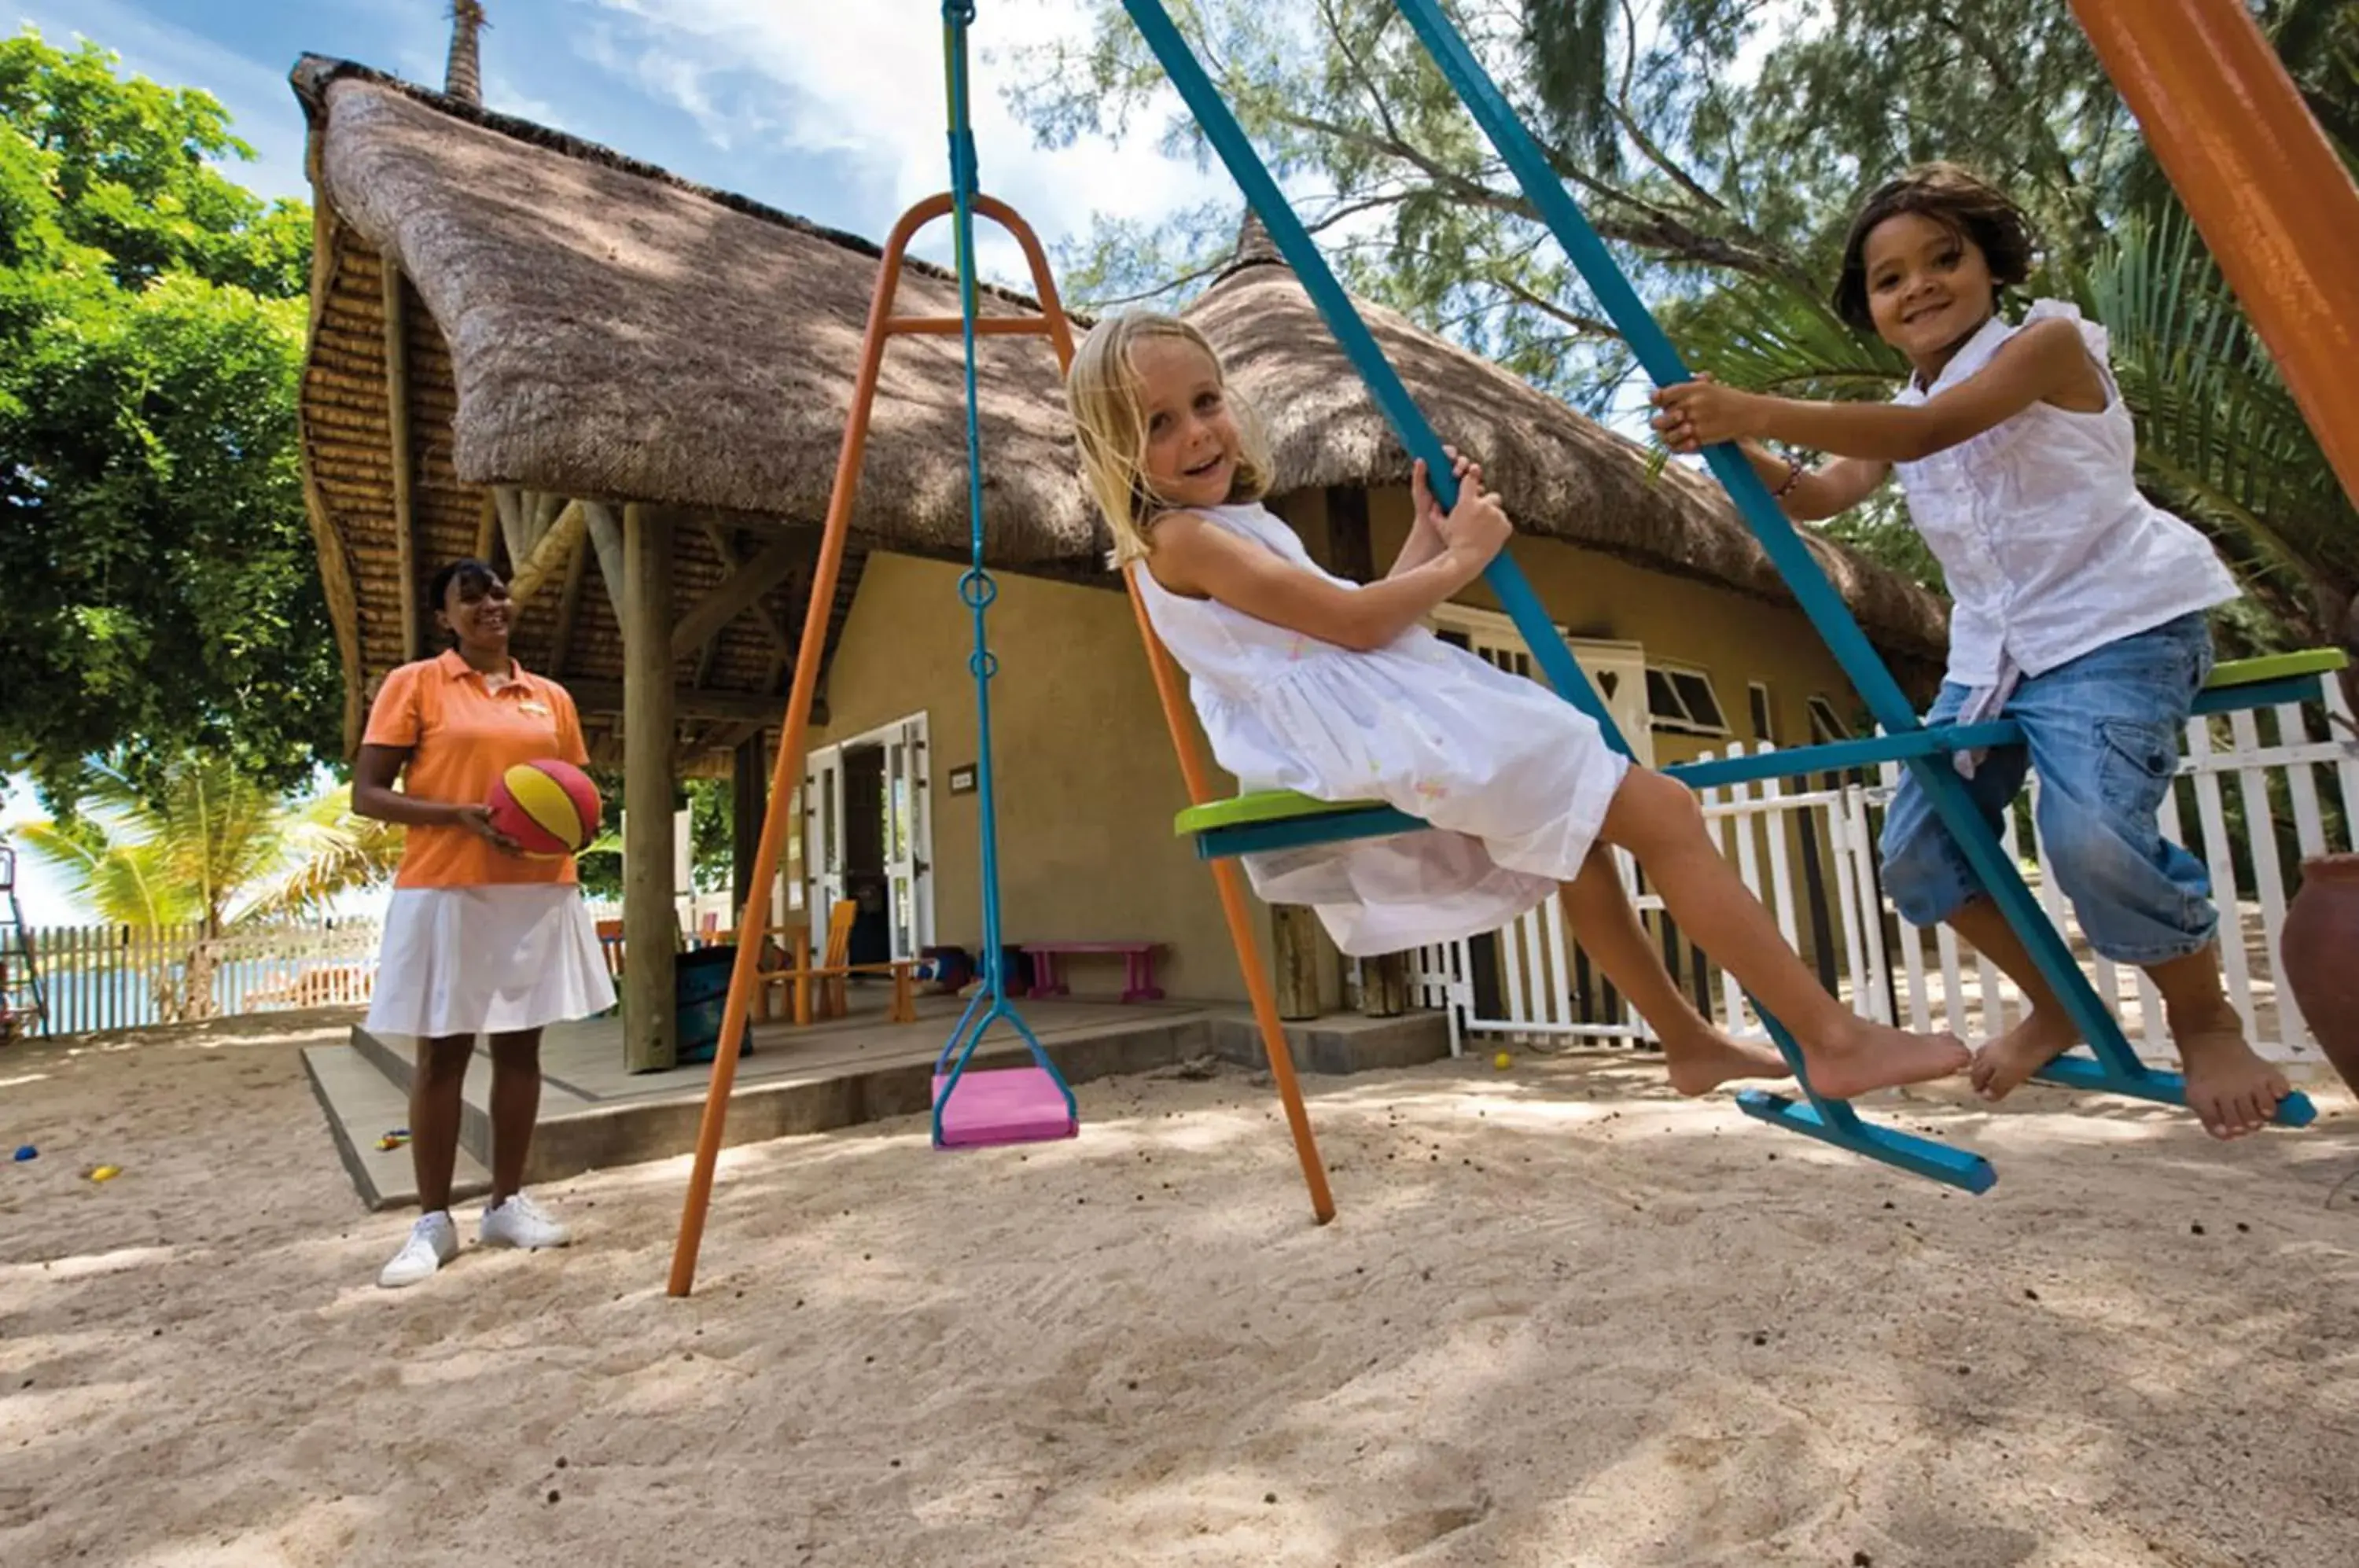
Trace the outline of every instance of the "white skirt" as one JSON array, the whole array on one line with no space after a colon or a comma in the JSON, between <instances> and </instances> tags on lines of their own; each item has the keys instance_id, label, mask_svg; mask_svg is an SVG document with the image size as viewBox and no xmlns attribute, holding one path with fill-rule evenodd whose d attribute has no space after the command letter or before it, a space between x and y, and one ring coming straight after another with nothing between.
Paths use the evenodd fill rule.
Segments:
<instances>
[{"instance_id":1,"label":"white skirt","mask_svg":"<svg viewBox=\"0 0 2359 1568\"><path fill-rule=\"evenodd\" d=\"M377 976L366 1025L372 1033L429 1038L518 1031L594 1015L614 1005L615 996L590 914L574 884L534 884L395 889L386 913Z\"/></svg>"},{"instance_id":2,"label":"white skirt","mask_svg":"<svg viewBox=\"0 0 2359 1568\"><path fill-rule=\"evenodd\" d=\"M1245 855L1245 867L1264 902L1310 906L1344 955L1371 956L1466 939L1509 924L1581 873L1629 766L1592 719L1544 685L1427 637L1370 653L1312 653L1242 698L1198 688L1198 706L1216 757L1248 789L1290 789L1324 800L1383 800L1430 825L1403 834Z\"/></svg>"}]
</instances>

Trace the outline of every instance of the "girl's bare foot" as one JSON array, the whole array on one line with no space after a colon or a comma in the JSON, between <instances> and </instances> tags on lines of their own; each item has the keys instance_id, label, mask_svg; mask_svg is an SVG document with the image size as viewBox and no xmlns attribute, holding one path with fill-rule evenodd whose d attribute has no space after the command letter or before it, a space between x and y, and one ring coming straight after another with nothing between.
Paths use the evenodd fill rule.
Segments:
<instances>
[{"instance_id":1,"label":"girl's bare foot","mask_svg":"<svg viewBox=\"0 0 2359 1568\"><path fill-rule=\"evenodd\" d=\"M1792 1075L1790 1067L1774 1045L1741 1041L1720 1030L1704 1028L1675 1037L1667 1033L1661 1038L1669 1080L1677 1094L1698 1097L1727 1083L1751 1079L1785 1079Z\"/></svg>"},{"instance_id":2,"label":"girl's bare foot","mask_svg":"<svg viewBox=\"0 0 2359 1568\"><path fill-rule=\"evenodd\" d=\"M2061 1013L2036 1007L2024 1022L1983 1047L1974 1056L1970 1080L1977 1093L1985 1100L1997 1102L2078 1041L2078 1032Z\"/></svg>"},{"instance_id":3,"label":"girl's bare foot","mask_svg":"<svg viewBox=\"0 0 2359 1568\"><path fill-rule=\"evenodd\" d=\"M1950 1076L1967 1068L1973 1054L1954 1035L1944 1033L1919 1035L1846 1014L1843 1022L1820 1039L1801 1043L1810 1085L1817 1094L1827 1098L1848 1099L1880 1089Z\"/></svg>"},{"instance_id":4,"label":"girl's bare foot","mask_svg":"<svg viewBox=\"0 0 2359 1568\"><path fill-rule=\"evenodd\" d=\"M2256 1131L2272 1121L2278 1102L2291 1092L2285 1076L2254 1051L2245 1038L2242 1020L2232 1007L2223 1007L2213 1017L2183 1024L2178 1017L2171 1018L2172 1033L2182 1061L2187 1104L2215 1139L2230 1140Z\"/></svg>"}]
</instances>

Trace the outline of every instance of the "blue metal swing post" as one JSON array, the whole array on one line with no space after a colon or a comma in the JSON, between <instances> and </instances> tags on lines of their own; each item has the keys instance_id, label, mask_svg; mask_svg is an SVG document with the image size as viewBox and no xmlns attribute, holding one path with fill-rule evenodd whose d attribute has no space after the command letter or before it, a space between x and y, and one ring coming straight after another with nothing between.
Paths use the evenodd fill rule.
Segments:
<instances>
[{"instance_id":1,"label":"blue metal swing post","mask_svg":"<svg viewBox=\"0 0 2359 1568\"><path fill-rule=\"evenodd\" d=\"M940 1082L931 1114L932 1142L944 1146L944 1115L952 1094L963 1080L973 1053L994 1021L1004 1021L1016 1032L1038 1067L1061 1093L1069 1119L1078 1124L1078 1107L1072 1091L1008 996L1001 922L989 685L997 669L988 643L986 615L998 589L985 565L983 462L977 382L978 293L972 217L979 170L970 123L966 37L974 15L973 0L944 0L943 14L954 246L961 300L972 565L960 580L961 598L972 611L973 645L969 665L975 682L978 725L977 786L983 930L982 984L937 1059L935 1073Z\"/></svg>"},{"instance_id":2,"label":"blue metal swing post","mask_svg":"<svg viewBox=\"0 0 2359 1568\"><path fill-rule=\"evenodd\" d=\"M1456 488L1448 455L1288 203L1158 0L1123 0L1126 10L1353 364L1411 456L1425 461L1436 501L1445 508L1454 504ZM1810 1087L1803 1060L1790 1035L1756 1004L1809 1101L1804 1106L1780 1095L1756 1094L1739 1096L1747 1113L1969 1192L1984 1192L1995 1181L1995 1171L1980 1156L1897 1131L1864 1125L1847 1104L1820 1096ZM1610 743L1627 756L1630 749L1520 570L1505 551L1485 569L1484 579L1521 633L1536 663L1555 691L1598 723ZM1302 824L1273 824L1266 831L1274 842L1306 843ZM1421 825L1404 816L1398 826L1363 821L1363 833ZM1893 697L1913 728L1914 718L1894 685Z\"/></svg>"},{"instance_id":3,"label":"blue metal swing post","mask_svg":"<svg viewBox=\"0 0 2359 1568\"><path fill-rule=\"evenodd\" d=\"M2184 1105L2184 1078L2142 1063L1989 827L1981 820L1961 779L1944 757L1920 752L1902 757L1979 880L2060 997L2093 1055L2062 1057L2037 1076L2068 1085ZM1399 8L1657 386L1682 383L1692 376L1499 89L1434 0L1398 0ZM1915 711L1764 485L1733 442L1709 449L1706 460L1888 738L1897 739L1921 730ZM2275 1119L2282 1126L2305 1126L2316 1114L2306 1096L2296 1094L2280 1102Z\"/></svg>"}]
</instances>

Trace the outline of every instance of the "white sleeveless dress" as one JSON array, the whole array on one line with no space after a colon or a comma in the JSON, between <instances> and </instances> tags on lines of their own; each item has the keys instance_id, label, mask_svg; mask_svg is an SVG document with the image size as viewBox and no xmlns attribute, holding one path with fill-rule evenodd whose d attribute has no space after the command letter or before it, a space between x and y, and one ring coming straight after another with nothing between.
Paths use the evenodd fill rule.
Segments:
<instances>
[{"instance_id":1,"label":"white sleeveless dress","mask_svg":"<svg viewBox=\"0 0 2359 1568\"><path fill-rule=\"evenodd\" d=\"M1290 789L1325 800L1382 800L1433 824L1428 831L1245 856L1255 890L1265 901L1310 906L1344 953L1365 957L1462 939L1501 927L1538 905L1579 872L1628 765L1591 719L1539 682L1506 672L1414 626L1377 651L1354 651L1265 622L1217 602L1172 594L1142 564L1135 576L1157 632L1190 679L1190 695L1216 758L1247 790ZM1203 507L1196 515L1348 590L1357 586L1320 568L1288 525L1257 504Z\"/></svg>"}]
</instances>

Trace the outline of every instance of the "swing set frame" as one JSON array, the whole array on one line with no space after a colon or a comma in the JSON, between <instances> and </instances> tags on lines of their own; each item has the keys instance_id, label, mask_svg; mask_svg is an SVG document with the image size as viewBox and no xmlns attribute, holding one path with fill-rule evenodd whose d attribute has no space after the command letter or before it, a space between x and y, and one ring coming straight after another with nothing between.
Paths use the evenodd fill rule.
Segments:
<instances>
[{"instance_id":1,"label":"swing set frame","mask_svg":"<svg viewBox=\"0 0 2359 1568\"><path fill-rule=\"evenodd\" d=\"M2359 192L2247 10L2235 0L2071 0L2079 19L2350 493L2359 489L2359 271L2347 267L2347 236L2359 232ZM2010 724L1927 729L1769 493L1733 444L1704 455L1884 733L1880 736L1669 771L1695 786L1897 760L1912 773L2090 1045L2039 1075L2070 1086L2183 1105L2183 1080L2144 1064L1969 800L1948 755L2013 739ZM981 570L981 481L972 387L975 341L982 336L1045 336L1064 368L1073 340L1038 237L1008 206L979 192L965 99L965 42L974 0L944 0L952 190L914 204L885 243L812 588L815 607L831 603L840 572L884 351L896 335L963 335L966 343L976 570ZM1260 797L1216 801L1195 743L1178 670L1154 632L1132 575L1127 586L1192 807L1177 824L1209 862L1318 1222L1336 1214L1234 860L1240 853L1412 830L1423 824L1388 808ZM1411 454L1426 461L1439 504L1453 504L1455 485L1441 447L1160 0L1123 0L1126 11ZM1658 387L1691 376L1438 0L1397 0L1397 6ZM1812 1092L1791 1037L1763 1012L1803 1097L1749 1091L1738 1098L1747 1115L1973 1192L1988 1189L1996 1174L1981 1156L1864 1121L1848 1104ZM720 1038L736 1039L749 1012L760 941L805 748L828 619L818 612L805 621ZM1520 572L1504 553L1485 572L1486 583L1523 634L1542 678L1629 749ZM735 1052L715 1053L669 1288L674 1297L691 1290L735 1067ZM958 221L961 317L898 317L894 305L908 243L946 212ZM978 318L969 210L995 221L1022 249L1040 307L1036 316ZM2211 709L2312 698L2345 662L2332 651L2277 662L2202 705ZM984 766L988 768L988 652L982 643L982 602L976 610ZM2298 1093L2278 1105L2279 1125L2304 1126L2315 1109ZM986 924L996 929L996 879L985 877Z\"/></svg>"}]
</instances>

